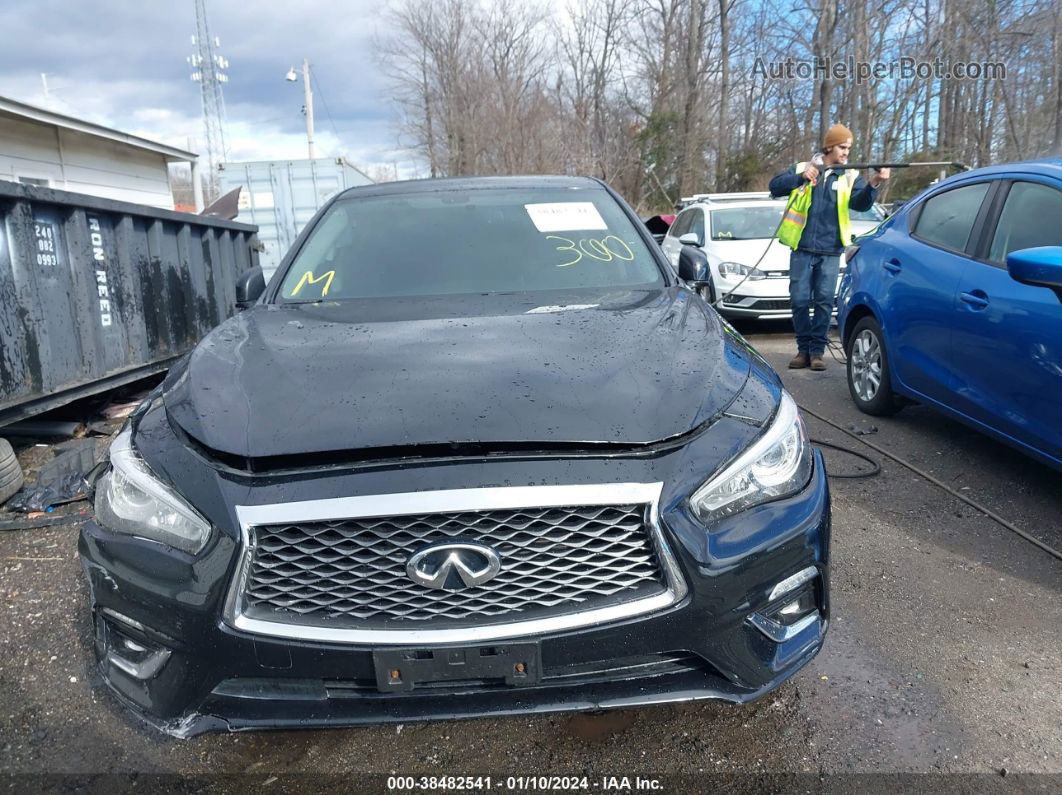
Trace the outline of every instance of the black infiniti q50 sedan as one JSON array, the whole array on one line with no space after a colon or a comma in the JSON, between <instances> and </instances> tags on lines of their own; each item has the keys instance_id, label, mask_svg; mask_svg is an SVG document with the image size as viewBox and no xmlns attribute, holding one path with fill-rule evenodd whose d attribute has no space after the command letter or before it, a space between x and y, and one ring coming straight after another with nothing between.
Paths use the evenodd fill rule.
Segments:
<instances>
[{"instance_id":1,"label":"black infiniti q50 sedan","mask_svg":"<svg viewBox=\"0 0 1062 795\"><path fill-rule=\"evenodd\" d=\"M797 407L768 365L693 290L705 264L690 252L676 274L635 214L608 186L595 180L557 177L426 180L350 189L331 200L309 224L269 284L247 278L241 290L252 306L212 331L136 411L111 447L109 468L95 486L95 518L80 535L101 673L118 697L154 726L176 736L260 727L337 725L616 707L711 698L745 703L776 687L819 652L828 624L829 493L821 456L811 448Z\"/></svg>"}]
</instances>

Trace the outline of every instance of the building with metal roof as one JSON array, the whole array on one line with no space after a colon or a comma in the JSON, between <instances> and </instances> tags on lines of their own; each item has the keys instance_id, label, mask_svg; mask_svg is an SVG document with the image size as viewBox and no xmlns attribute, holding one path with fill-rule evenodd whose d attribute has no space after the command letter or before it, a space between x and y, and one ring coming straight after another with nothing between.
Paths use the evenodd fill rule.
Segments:
<instances>
[{"instance_id":1,"label":"building with metal roof","mask_svg":"<svg viewBox=\"0 0 1062 795\"><path fill-rule=\"evenodd\" d=\"M196 209L202 210L203 201L197 154L80 119L0 96L0 179L47 187L168 209L174 209L168 164L188 162L191 166Z\"/></svg>"}]
</instances>

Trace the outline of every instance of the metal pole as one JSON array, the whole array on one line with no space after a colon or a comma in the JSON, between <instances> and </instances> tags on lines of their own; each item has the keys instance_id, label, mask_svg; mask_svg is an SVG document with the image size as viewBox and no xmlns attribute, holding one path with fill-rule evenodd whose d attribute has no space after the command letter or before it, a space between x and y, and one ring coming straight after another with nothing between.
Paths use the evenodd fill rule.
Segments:
<instances>
[{"instance_id":1,"label":"metal pole","mask_svg":"<svg viewBox=\"0 0 1062 795\"><path fill-rule=\"evenodd\" d=\"M945 174L947 168L954 168L959 171L968 171L970 167L965 164L957 162L941 161L926 162L894 163L847 163L842 166L846 169L862 170L872 168L878 169L883 168L908 168L917 166L932 167L942 167Z\"/></svg>"},{"instance_id":2,"label":"metal pole","mask_svg":"<svg viewBox=\"0 0 1062 795\"><path fill-rule=\"evenodd\" d=\"M315 158L314 135L314 122L312 92L310 80L310 67L307 59L304 59L302 71L303 75L304 89L304 98L308 146L308 155L311 160Z\"/></svg>"},{"instance_id":3,"label":"metal pole","mask_svg":"<svg viewBox=\"0 0 1062 795\"><path fill-rule=\"evenodd\" d=\"M197 158L191 161L191 178L195 209L198 214L205 208L204 202L203 187L201 179L201 173L199 160Z\"/></svg>"}]
</instances>

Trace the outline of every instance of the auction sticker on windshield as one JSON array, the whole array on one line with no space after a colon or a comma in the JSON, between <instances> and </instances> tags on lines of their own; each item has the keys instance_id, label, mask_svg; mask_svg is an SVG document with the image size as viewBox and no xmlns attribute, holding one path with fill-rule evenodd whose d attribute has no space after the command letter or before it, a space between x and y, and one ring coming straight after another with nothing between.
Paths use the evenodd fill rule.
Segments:
<instances>
[{"instance_id":1,"label":"auction sticker on windshield","mask_svg":"<svg viewBox=\"0 0 1062 795\"><path fill-rule=\"evenodd\" d=\"M539 232L550 232L580 230L604 230L608 228L598 210L592 202L561 202L551 203L524 204L525 209Z\"/></svg>"}]
</instances>

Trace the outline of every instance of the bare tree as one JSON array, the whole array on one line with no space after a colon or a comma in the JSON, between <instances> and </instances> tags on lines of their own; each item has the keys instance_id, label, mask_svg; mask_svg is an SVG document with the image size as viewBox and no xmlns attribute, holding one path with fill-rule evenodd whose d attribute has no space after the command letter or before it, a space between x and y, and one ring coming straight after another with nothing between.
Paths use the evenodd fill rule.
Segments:
<instances>
[{"instance_id":1,"label":"bare tree","mask_svg":"<svg viewBox=\"0 0 1062 795\"><path fill-rule=\"evenodd\" d=\"M1054 103L1054 127L1052 149L1053 154L1062 156L1062 4L1055 3L1051 29L1051 44L1050 48L1051 56Z\"/></svg>"},{"instance_id":2,"label":"bare tree","mask_svg":"<svg viewBox=\"0 0 1062 795\"><path fill-rule=\"evenodd\" d=\"M393 38L378 44L401 120L399 133L423 160L430 175L561 172L603 176L646 209L663 209L678 196L701 190L764 187L772 173L805 157L831 123L842 121L853 129L860 160L925 155L977 165L1062 151L1062 5L1056 0L881 0L861 3L837 0L757 0L569 0L568 11L554 18L533 0L399 0L390 15ZM891 68L908 61L908 72L855 76L817 68L810 77L805 67L863 63ZM783 74L778 65L803 63L804 75ZM970 80L955 71L960 61L978 72ZM988 74L997 62L1003 64L1006 75ZM914 190L920 180L896 180Z\"/></svg>"},{"instance_id":3,"label":"bare tree","mask_svg":"<svg viewBox=\"0 0 1062 795\"><path fill-rule=\"evenodd\" d=\"M558 47L562 56L563 69L558 82L567 111L575 122L576 137L568 143L575 160L586 173L595 173L604 178L609 179L621 165L616 161L625 148L615 144L620 137L612 125L615 119L613 100L618 91L619 69L619 53L630 4L629 0L590 0L584 6L570 5L568 25L560 21L556 27Z\"/></svg>"}]
</instances>

